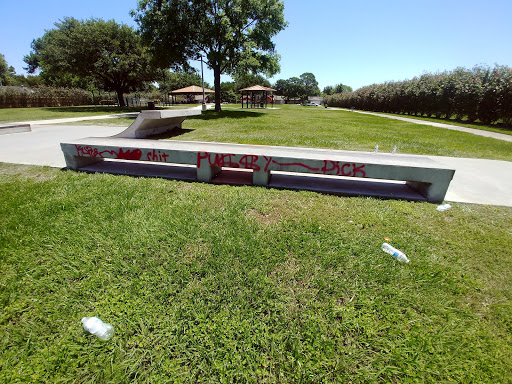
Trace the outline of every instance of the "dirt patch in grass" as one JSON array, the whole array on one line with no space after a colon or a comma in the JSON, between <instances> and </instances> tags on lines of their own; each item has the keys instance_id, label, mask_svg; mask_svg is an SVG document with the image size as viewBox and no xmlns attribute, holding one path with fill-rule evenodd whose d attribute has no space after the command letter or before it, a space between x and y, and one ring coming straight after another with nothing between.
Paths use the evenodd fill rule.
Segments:
<instances>
[{"instance_id":1,"label":"dirt patch in grass","mask_svg":"<svg viewBox=\"0 0 512 384\"><path fill-rule=\"evenodd\" d=\"M42 182L48 180L54 179L56 176L54 170L49 167L43 167L28 165L12 164L0 163L0 176L14 176L23 178L28 179L32 179L37 182Z\"/></svg>"}]
</instances>

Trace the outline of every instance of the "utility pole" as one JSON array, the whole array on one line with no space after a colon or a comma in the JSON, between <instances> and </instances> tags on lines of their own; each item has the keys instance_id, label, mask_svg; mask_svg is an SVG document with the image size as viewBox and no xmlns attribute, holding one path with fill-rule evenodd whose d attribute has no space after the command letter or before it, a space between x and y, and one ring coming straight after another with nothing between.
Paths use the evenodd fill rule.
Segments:
<instances>
[{"instance_id":1,"label":"utility pole","mask_svg":"<svg viewBox=\"0 0 512 384\"><path fill-rule=\"evenodd\" d=\"M202 100L202 110L206 110L205 96L204 81L203 64L203 58L201 54L201 68L202 86L203 97Z\"/></svg>"}]
</instances>

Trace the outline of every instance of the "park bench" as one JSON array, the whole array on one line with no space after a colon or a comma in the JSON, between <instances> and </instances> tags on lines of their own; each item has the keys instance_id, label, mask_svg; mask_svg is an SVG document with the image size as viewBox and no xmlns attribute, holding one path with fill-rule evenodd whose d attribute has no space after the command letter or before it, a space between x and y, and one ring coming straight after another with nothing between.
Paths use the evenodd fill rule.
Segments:
<instances>
[{"instance_id":1,"label":"park bench","mask_svg":"<svg viewBox=\"0 0 512 384\"><path fill-rule=\"evenodd\" d=\"M204 182L230 182L283 188L304 189L346 195L365 195L435 202L442 202L455 172L426 157L318 149L265 146L221 143L139 139L135 140L119 135L111 138L87 138L60 143L68 168L88 171L163 177Z\"/></svg>"}]
</instances>

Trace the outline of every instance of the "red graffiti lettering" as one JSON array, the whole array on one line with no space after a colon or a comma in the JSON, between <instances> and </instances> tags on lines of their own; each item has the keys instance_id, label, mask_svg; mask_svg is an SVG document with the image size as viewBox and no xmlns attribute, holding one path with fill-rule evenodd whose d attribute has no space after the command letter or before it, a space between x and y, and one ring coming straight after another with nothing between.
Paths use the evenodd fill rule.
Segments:
<instances>
[{"instance_id":1,"label":"red graffiti lettering","mask_svg":"<svg viewBox=\"0 0 512 384\"><path fill-rule=\"evenodd\" d=\"M339 162L336 162L328 160L324 160L324 165L321 169L321 173L322 172L325 174L332 173L337 175L338 173L339 175L340 169Z\"/></svg>"},{"instance_id":2,"label":"red graffiti lettering","mask_svg":"<svg viewBox=\"0 0 512 384\"><path fill-rule=\"evenodd\" d=\"M347 173L345 172L345 168L348 167L350 167L351 164L350 163L346 163L342 165L340 171L341 176L350 176L352 175L350 171Z\"/></svg>"},{"instance_id":3,"label":"red graffiti lettering","mask_svg":"<svg viewBox=\"0 0 512 384\"><path fill-rule=\"evenodd\" d=\"M231 159L236 154L215 154L215 156L206 152L198 152L197 159L197 167L200 168L202 163L202 159L208 159L209 165L212 166L224 167L239 168L239 164Z\"/></svg>"},{"instance_id":4,"label":"red graffiti lettering","mask_svg":"<svg viewBox=\"0 0 512 384\"><path fill-rule=\"evenodd\" d=\"M77 155L79 156L98 157L102 157L103 159L103 154L107 153L111 155L113 155L117 153L115 151L105 150L100 152L97 148L94 148L90 146L84 147L79 145L75 145L75 147L77 151Z\"/></svg>"},{"instance_id":5,"label":"red graffiti lettering","mask_svg":"<svg viewBox=\"0 0 512 384\"><path fill-rule=\"evenodd\" d=\"M226 163L226 157L229 155L223 154L215 154L215 159L212 164L212 156L210 153L210 159L209 157L210 163L210 165L215 166L220 166L220 167L224 166L231 161L230 157L229 159Z\"/></svg>"},{"instance_id":6,"label":"red graffiti lettering","mask_svg":"<svg viewBox=\"0 0 512 384\"><path fill-rule=\"evenodd\" d=\"M357 177L357 174L360 173L361 173L361 176L359 177L366 177L366 174L364 170L363 169L365 166L365 164L359 165L361 166L356 166L355 162L353 165L353 167L352 176Z\"/></svg>"},{"instance_id":7,"label":"red graffiti lettering","mask_svg":"<svg viewBox=\"0 0 512 384\"><path fill-rule=\"evenodd\" d=\"M245 155L240 159L239 163L242 168L248 169L252 169L256 171L260 171L260 166L256 164L257 161L259 157L256 155Z\"/></svg>"},{"instance_id":8,"label":"red graffiti lettering","mask_svg":"<svg viewBox=\"0 0 512 384\"><path fill-rule=\"evenodd\" d=\"M232 160L232 157L236 155L234 154L217 154L215 155L215 159L212 163L212 155L209 156L209 161L211 166L228 167L234 168L238 168L240 167L238 163Z\"/></svg>"},{"instance_id":9,"label":"red graffiti lettering","mask_svg":"<svg viewBox=\"0 0 512 384\"><path fill-rule=\"evenodd\" d=\"M303 167L310 170L314 172L317 172L321 169L319 168L311 167L305 164L301 163L280 163L276 161L272 160L272 163L279 164L277 165L285 167L292 166L296 166Z\"/></svg>"},{"instance_id":10,"label":"red graffiti lettering","mask_svg":"<svg viewBox=\"0 0 512 384\"><path fill-rule=\"evenodd\" d=\"M265 160L267 161L265 166L264 168L264 172L268 172L269 165L270 165L272 161L272 157L268 157L264 156Z\"/></svg>"},{"instance_id":11,"label":"red graffiti lettering","mask_svg":"<svg viewBox=\"0 0 512 384\"><path fill-rule=\"evenodd\" d=\"M121 147L118 152L115 153L117 158L117 159L134 160L140 160L141 156L142 156L142 152L140 149L128 150L125 152Z\"/></svg>"},{"instance_id":12,"label":"red graffiti lettering","mask_svg":"<svg viewBox=\"0 0 512 384\"><path fill-rule=\"evenodd\" d=\"M208 159L209 157L209 156L208 152L198 152L197 155L197 168L200 168L203 159Z\"/></svg>"},{"instance_id":13,"label":"red graffiti lettering","mask_svg":"<svg viewBox=\"0 0 512 384\"><path fill-rule=\"evenodd\" d=\"M158 153L154 148L152 152L148 152L147 156L147 160L150 161L168 162L167 161L167 157L169 157L169 155L158 150Z\"/></svg>"},{"instance_id":14,"label":"red graffiti lettering","mask_svg":"<svg viewBox=\"0 0 512 384\"><path fill-rule=\"evenodd\" d=\"M349 177L366 177L365 166L364 164L358 166L356 163L340 163L339 161L325 160L322 168L314 167L300 162L284 163L276 161L271 157L263 156L266 162L262 172L268 172L271 164L276 164L281 167L301 167L314 172L320 172L327 175L337 175ZM210 154L207 152L197 152L197 167L200 168L203 160L208 159L209 165L212 166L238 168L251 169L255 171L260 171L262 167L258 164L259 156L255 155L243 155L238 162L234 160L235 154ZM165 157L165 162L168 155L161 154L160 157ZM148 153L148 160L150 155Z\"/></svg>"}]
</instances>

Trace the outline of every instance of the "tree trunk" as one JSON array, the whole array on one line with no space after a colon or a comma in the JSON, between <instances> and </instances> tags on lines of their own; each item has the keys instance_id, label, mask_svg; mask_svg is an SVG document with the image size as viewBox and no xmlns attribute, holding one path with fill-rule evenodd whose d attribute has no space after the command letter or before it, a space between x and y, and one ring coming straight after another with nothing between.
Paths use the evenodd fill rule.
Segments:
<instances>
[{"instance_id":1,"label":"tree trunk","mask_svg":"<svg viewBox=\"0 0 512 384\"><path fill-rule=\"evenodd\" d=\"M221 102L220 91L221 75L220 64L215 64L213 69L214 71L214 79L215 99L215 111L220 113L221 109Z\"/></svg>"},{"instance_id":2,"label":"tree trunk","mask_svg":"<svg viewBox=\"0 0 512 384\"><path fill-rule=\"evenodd\" d=\"M125 107L126 105L124 98L124 92L122 90L116 89L115 91L117 95L120 108L121 107Z\"/></svg>"}]
</instances>

